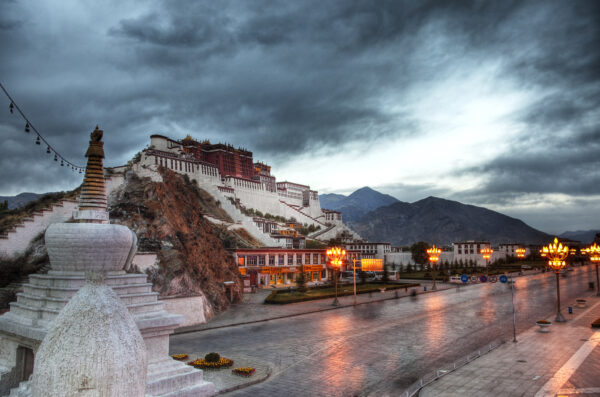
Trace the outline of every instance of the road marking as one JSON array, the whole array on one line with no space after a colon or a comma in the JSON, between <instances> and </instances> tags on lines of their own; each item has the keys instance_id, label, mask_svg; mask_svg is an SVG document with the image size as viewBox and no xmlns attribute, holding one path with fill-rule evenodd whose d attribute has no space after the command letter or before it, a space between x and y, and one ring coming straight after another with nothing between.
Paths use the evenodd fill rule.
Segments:
<instances>
[{"instance_id":1,"label":"road marking","mask_svg":"<svg viewBox=\"0 0 600 397\"><path fill-rule=\"evenodd\" d=\"M600 335L595 335L592 339L584 343L577 351L548 381L535 395L535 397L556 396L561 386L566 383L571 376L600 342Z\"/></svg>"}]
</instances>

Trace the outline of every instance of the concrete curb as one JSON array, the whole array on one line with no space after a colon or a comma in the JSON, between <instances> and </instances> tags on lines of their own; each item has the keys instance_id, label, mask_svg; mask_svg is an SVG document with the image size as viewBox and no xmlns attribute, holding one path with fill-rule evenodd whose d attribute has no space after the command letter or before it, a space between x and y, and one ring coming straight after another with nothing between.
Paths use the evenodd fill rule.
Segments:
<instances>
[{"instance_id":1,"label":"concrete curb","mask_svg":"<svg viewBox=\"0 0 600 397\"><path fill-rule=\"evenodd\" d=\"M257 379L255 379L249 382L234 386L231 387L226 389L220 390L216 393L218 395L227 393L244 388L255 385L264 381L268 379L272 373L272 371L271 367L269 367L266 374L262 377Z\"/></svg>"}]
</instances>

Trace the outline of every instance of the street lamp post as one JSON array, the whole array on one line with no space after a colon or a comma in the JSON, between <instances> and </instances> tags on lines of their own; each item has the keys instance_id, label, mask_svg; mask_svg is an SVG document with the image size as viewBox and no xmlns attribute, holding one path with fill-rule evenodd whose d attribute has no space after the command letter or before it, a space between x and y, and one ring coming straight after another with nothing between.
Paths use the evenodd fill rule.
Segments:
<instances>
[{"instance_id":1,"label":"street lamp post","mask_svg":"<svg viewBox=\"0 0 600 397\"><path fill-rule=\"evenodd\" d=\"M486 248L481 249L481 253L486 262L486 273L488 270L488 263L491 256L494 251L490 248L488 247L484 247Z\"/></svg>"},{"instance_id":2,"label":"street lamp post","mask_svg":"<svg viewBox=\"0 0 600 397\"><path fill-rule=\"evenodd\" d=\"M357 303L357 299L356 280L356 263L357 261L354 257L353 262L353 275L354 293L354 305L358 304Z\"/></svg>"},{"instance_id":3,"label":"street lamp post","mask_svg":"<svg viewBox=\"0 0 600 397\"><path fill-rule=\"evenodd\" d=\"M346 255L346 251L339 247L333 247L325 251L329 259L334 271L335 287L335 298L332 304L334 306L339 306L338 295L338 288L337 271L343 263L343 259Z\"/></svg>"},{"instance_id":4,"label":"street lamp post","mask_svg":"<svg viewBox=\"0 0 600 397\"><path fill-rule=\"evenodd\" d=\"M582 250L584 252L589 256L591 263L595 264L596 270L596 278L597 296L600 296L600 279L599 272L598 268L600 263L600 246L595 243L589 247Z\"/></svg>"},{"instance_id":5,"label":"street lamp post","mask_svg":"<svg viewBox=\"0 0 600 397\"><path fill-rule=\"evenodd\" d=\"M433 267L433 283L432 290L437 290L436 283L436 264L439 258L440 252L441 254L441 249L437 248L436 248L434 244L432 247L426 250L430 262L432 263Z\"/></svg>"},{"instance_id":6,"label":"street lamp post","mask_svg":"<svg viewBox=\"0 0 600 397\"><path fill-rule=\"evenodd\" d=\"M555 320L557 322L564 322L566 321L561 312L560 300L559 271L566 266L565 260L569 254L569 249L567 245L563 246L562 243L559 243L557 238L555 238L553 243L543 247L541 251L542 255L548 258L548 266L555 271L557 288L557 314Z\"/></svg>"}]
</instances>

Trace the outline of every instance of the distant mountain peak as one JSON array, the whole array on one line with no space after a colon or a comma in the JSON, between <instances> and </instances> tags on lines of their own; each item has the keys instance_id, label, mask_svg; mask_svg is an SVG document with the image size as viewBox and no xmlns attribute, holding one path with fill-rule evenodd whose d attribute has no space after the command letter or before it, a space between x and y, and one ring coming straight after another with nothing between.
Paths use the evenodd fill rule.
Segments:
<instances>
[{"instance_id":1,"label":"distant mountain peak","mask_svg":"<svg viewBox=\"0 0 600 397\"><path fill-rule=\"evenodd\" d=\"M347 196L336 194L326 194L318 196L322 207L333 210L341 211L344 220L352 222L357 220L368 212L400 201L389 195L381 193L367 186L364 186Z\"/></svg>"}]
</instances>

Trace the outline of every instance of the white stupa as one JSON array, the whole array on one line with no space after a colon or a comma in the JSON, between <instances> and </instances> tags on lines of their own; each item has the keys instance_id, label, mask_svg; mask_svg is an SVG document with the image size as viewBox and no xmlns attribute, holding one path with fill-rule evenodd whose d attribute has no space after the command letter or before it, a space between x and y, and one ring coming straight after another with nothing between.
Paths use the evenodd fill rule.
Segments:
<instances>
[{"instance_id":1,"label":"white stupa","mask_svg":"<svg viewBox=\"0 0 600 397\"><path fill-rule=\"evenodd\" d=\"M168 356L169 335L183 320L182 316L166 312L143 274L129 274L124 271L136 252L137 239L134 233L125 226L109 224L102 163L103 153L102 131L97 128L91 135L86 172L80 196L79 210L74 213L72 223L53 224L47 229L45 237L51 268L48 274L31 275L23 291L17 294L17 301L11 303L11 310L0 318L0 396L10 391L10 396L26 397L35 396L172 396L182 397L211 396L215 394L214 384L203 380L203 372Z\"/></svg>"},{"instance_id":2,"label":"white stupa","mask_svg":"<svg viewBox=\"0 0 600 397\"><path fill-rule=\"evenodd\" d=\"M90 147L87 152L88 163L80 200L80 209L74 217L80 223L66 223L51 225L46 232L46 242L53 269L64 272L83 271L86 275L86 283L71 299L53 322L36 354L32 382L32 395L64 397L70 396L143 397L145 393L147 365L146 348L141 334L132 316L116 294L104 281L108 273L122 270L136 243L133 233L125 226L108 224L102 162L102 132L97 127L91 136Z\"/></svg>"}]
</instances>

